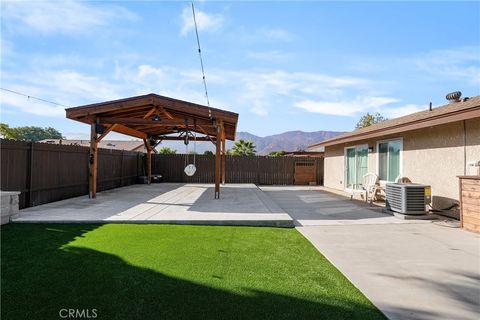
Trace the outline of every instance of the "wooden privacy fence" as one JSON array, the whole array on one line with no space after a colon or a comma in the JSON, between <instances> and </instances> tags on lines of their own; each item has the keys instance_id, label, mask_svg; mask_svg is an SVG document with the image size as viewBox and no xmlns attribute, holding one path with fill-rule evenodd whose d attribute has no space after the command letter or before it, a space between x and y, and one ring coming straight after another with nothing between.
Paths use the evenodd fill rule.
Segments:
<instances>
[{"instance_id":1,"label":"wooden privacy fence","mask_svg":"<svg viewBox=\"0 0 480 320\"><path fill-rule=\"evenodd\" d=\"M69 145L58 145L8 140L1 139L1 191L20 191L20 208L23 208L88 194L88 181L89 173L88 168L89 148ZM98 190L103 190L130 185L136 183L137 177L144 174L143 153L105 149L99 149L98 166Z\"/></svg>"},{"instance_id":2,"label":"wooden privacy fence","mask_svg":"<svg viewBox=\"0 0 480 320\"><path fill-rule=\"evenodd\" d=\"M315 181L319 185L323 185L323 158L272 157L266 156L226 156L226 183L252 183L262 185L291 185L295 184L295 166L299 164L313 164L315 171L311 181ZM186 163L184 154L165 155L161 154L157 154L152 156L152 173L162 175L165 182L214 183L214 165L215 157L211 155L196 155L196 163L197 170L194 176L190 177L183 173ZM193 155L188 155L188 159L187 163L193 163Z\"/></svg>"}]
</instances>

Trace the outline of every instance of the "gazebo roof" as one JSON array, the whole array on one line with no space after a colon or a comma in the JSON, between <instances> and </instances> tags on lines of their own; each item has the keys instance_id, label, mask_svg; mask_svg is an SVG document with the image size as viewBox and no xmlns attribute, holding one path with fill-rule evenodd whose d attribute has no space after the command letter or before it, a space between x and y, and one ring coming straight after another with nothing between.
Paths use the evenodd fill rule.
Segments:
<instances>
[{"instance_id":1,"label":"gazebo roof","mask_svg":"<svg viewBox=\"0 0 480 320\"><path fill-rule=\"evenodd\" d=\"M237 113L209 107L189 102L153 94L139 96L70 108L66 109L66 118L89 124L102 124L109 130L143 139L152 138L172 140L181 139L176 136L169 136L183 131L188 127L189 131L194 131L206 136L205 140L214 140L217 135L217 126L223 123L225 139L235 140L238 117Z\"/></svg>"}]
</instances>

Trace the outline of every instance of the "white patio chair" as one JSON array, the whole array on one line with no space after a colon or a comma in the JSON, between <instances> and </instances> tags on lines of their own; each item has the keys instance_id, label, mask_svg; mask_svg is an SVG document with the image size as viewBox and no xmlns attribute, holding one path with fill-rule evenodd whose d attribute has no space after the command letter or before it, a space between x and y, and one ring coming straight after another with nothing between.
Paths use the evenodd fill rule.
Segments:
<instances>
[{"instance_id":1,"label":"white patio chair","mask_svg":"<svg viewBox=\"0 0 480 320\"><path fill-rule=\"evenodd\" d=\"M375 199L376 201L376 195L379 190L379 186L378 183L379 179L377 175L374 173L368 173L363 176L363 188L365 191L365 202L369 202L369 199L371 204Z\"/></svg>"}]
</instances>

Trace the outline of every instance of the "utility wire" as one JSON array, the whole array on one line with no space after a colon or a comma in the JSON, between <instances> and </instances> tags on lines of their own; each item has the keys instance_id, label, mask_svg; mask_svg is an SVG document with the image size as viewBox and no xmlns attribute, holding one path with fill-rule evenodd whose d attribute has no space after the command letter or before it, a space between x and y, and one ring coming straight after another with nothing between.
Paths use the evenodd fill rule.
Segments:
<instances>
[{"instance_id":1,"label":"utility wire","mask_svg":"<svg viewBox=\"0 0 480 320\"><path fill-rule=\"evenodd\" d=\"M60 104L55 102L40 98L30 95L16 91L4 88L0 88L1 90L12 93L22 96L26 97L29 99L33 99L51 104L64 107L66 108L70 108L71 107L66 105Z\"/></svg>"},{"instance_id":2,"label":"utility wire","mask_svg":"<svg viewBox=\"0 0 480 320\"><path fill-rule=\"evenodd\" d=\"M207 87L205 74L203 61L199 37L197 24L194 6L194 2L191 2L192 11L195 29L199 55L201 67L201 69L203 77L203 81L207 103L208 107L210 107L210 104L209 100Z\"/></svg>"}]
</instances>

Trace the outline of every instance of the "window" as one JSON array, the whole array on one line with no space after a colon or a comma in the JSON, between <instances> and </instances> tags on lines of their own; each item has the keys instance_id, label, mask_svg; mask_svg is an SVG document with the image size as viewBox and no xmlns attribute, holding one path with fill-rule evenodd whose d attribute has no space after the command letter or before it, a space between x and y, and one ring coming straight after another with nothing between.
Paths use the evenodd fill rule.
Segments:
<instances>
[{"instance_id":1,"label":"window","mask_svg":"<svg viewBox=\"0 0 480 320\"><path fill-rule=\"evenodd\" d=\"M361 189L363 177L367 172L368 146L359 146L347 148L345 151L345 155L346 159L345 163L346 167L346 183L345 185L347 189Z\"/></svg>"},{"instance_id":2,"label":"window","mask_svg":"<svg viewBox=\"0 0 480 320\"><path fill-rule=\"evenodd\" d=\"M378 154L379 172L379 176L380 180L393 182L400 174L400 168L401 162L400 155L402 148L402 141L399 139L396 140L384 141L378 143Z\"/></svg>"}]
</instances>

